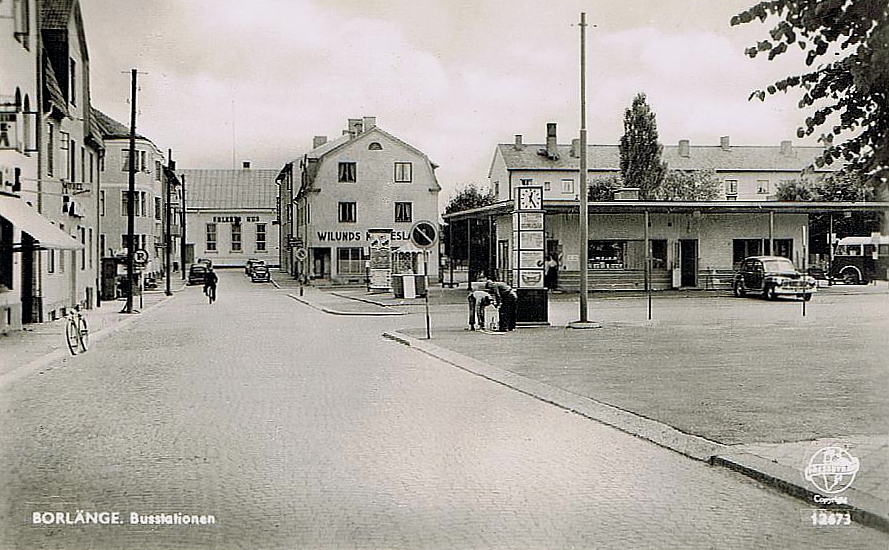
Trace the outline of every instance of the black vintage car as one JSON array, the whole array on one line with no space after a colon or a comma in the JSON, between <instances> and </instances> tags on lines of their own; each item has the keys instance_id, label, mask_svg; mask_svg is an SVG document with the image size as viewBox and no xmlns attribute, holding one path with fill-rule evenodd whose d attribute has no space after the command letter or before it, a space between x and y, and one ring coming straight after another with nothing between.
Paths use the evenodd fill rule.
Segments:
<instances>
[{"instance_id":1,"label":"black vintage car","mask_svg":"<svg viewBox=\"0 0 889 550\"><path fill-rule=\"evenodd\" d=\"M199 264L194 264L190 266L187 283L189 285L193 285L204 284L206 275L208 271L207 265Z\"/></svg>"},{"instance_id":2,"label":"black vintage car","mask_svg":"<svg viewBox=\"0 0 889 550\"><path fill-rule=\"evenodd\" d=\"M251 269L250 276L251 282L270 282L270 273L268 268L264 265L256 265Z\"/></svg>"},{"instance_id":3,"label":"black vintage car","mask_svg":"<svg viewBox=\"0 0 889 550\"><path fill-rule=\"evenodd\" d=\"M758 256L745 258L733 280L732 288L735 296L744 296L748 293L756 293L767 299L773 300L785 295L801 297L808 301L816 291L817 283L814 277L798 272L791 261L787 258L775 256Z\"/></svg>"}]
</instances>

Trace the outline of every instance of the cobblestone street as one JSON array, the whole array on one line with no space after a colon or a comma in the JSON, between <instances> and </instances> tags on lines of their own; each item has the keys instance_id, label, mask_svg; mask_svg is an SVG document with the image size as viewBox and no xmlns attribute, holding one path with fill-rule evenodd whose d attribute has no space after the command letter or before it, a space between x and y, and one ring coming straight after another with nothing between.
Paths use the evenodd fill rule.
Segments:
<instances>
[{"instance_id":1,"label":"cobblestone street","mask_svg":"<svg viewBox=\"0 0 889 550\"><path fill-rule=\"evenodd\" d=\"M349 318L327 315L300 303L268 285L250 285L239 272L223 272L218 303L210 307L198 288L189 288L64 365L19 378L0 389L0 496L0 548L675 548L885 548L886 535L860 526L814 528L806 504L779 494L733 472L700 463L472 375L379 337L381 330L404 322L404 318ZM31 525L34 511L80 511L120 511L124 525ZM213 514L216 524L203 526L135 526L126 524L130 513Z\"/></svg>"}]
</instances>

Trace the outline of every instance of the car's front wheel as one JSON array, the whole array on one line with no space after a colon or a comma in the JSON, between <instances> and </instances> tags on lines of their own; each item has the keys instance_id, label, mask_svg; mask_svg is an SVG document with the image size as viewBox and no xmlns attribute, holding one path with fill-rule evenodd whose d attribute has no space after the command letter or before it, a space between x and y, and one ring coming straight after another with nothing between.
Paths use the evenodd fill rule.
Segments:
<instances>
[{"instance_id":1,"label":"car's front wheel","mask_svg":"<svg viewBox=\"0 0 889 550\"><path fill-rule=\"evenodd\" d=\"M776 300L778 297L775 286L771 285L764 289L764 296L769 300Z\"/></svg>"},{"instance_id":2,"label":"car's front wheel","mask_svg":"<svg viewBox=\"0 0 889 550\"><path fill-rule=\"evenodd\" d=\"M738 280L733 283L733 295L736 297L743 297L746 295L746 291Z\"/></svg>"}]
</instances>

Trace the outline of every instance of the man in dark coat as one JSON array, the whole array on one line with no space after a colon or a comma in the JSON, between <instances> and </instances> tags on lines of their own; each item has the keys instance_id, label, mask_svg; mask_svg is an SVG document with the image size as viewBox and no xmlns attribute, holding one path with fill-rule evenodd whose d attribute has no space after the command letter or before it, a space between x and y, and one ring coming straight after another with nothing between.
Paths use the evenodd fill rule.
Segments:
<instances>
[{"instance_id":1,"label":"man in dark coat","mask_svg":"<svg viewBox=\"0 0 889 550\"><path fill-rule=\"evenodd\" d=\"M514 330L516 323L517 294L507 283L488 279L484 287L493 298L495 306L499 308L499 331L509 331Z\"/></svg>"}]
</instances>

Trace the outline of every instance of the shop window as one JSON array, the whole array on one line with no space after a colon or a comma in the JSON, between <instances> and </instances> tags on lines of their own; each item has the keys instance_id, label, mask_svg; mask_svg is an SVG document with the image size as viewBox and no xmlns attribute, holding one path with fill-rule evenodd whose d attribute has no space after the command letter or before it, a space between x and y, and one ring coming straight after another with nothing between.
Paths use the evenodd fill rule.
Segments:
<instances>
[{"instance_id":1,"label":"shop window","mask_svg":"<svg viewBox=\"0 0 889 550\"><path fill-rule=\"evenodd\" d=\"M752 256L764 255L764 246L767 247L767 242L762 239L733 239L733 267L736 269L745 258Z\"/></svg>"},{"instance_id":2,"label":"shop window","mask_svg":"<svg viewBox=\"0 0 889 550\"><path fill-rule=\"evenodd\" d=\"M338 202L338 221L341 223L355 223L357 219L357 208L355 202Z\"/></svg>"},{"instance_id":3,"label":"shop window","mask_svg":"<svg viewBox=\"0 0 889 550\"><path fill-rule=\"evenodd\" d=\"M625 269L625 255L626 241L594 241L590 240L588 244L588 258L589 268L598 270L621 269Z\"/></svg>"},{"instance_id":4,"label":"shop window","mask_svg":"<svg viewBox=\"0 0 889 550\"><path fill-rule=\"evenodd\" d=\"M396 162L394 166L395 170L395 183L410 183L412 180L412 163L408 162Z\"/></svg>"},{"instance_id":5,"label":"shop window","mask_svg":"<svg viewBox=\"0 0 889 550\"><path fill-rule=\"evenodd\" d=\"M260 223L256 225L256 251L261 252L266 251L266 223Z\"/></svg>"},{"instance_id":6,"label":"shop window","mask_svg":"<svg viewBox=\"0 0 889 550\"><path fill-rule=\"evenodd\" d=\"M337 270L340 275L355 275L364 273L364 263L362 257L362 248L358 247L340 247L337 252Z\"/></svg>"},{"instance_id":7,"label":"shop window","mask_svg":"<svg viewBox=\"0 0 889 550\"><path fill-rule=\"evenodd\" d=\"M650 240L651 247L652 269L663 270L667 268L667 240Z\"/></svg>"},{"instance_id":8,"label":"shop window","mask_svg":"<svg viewBox=\"0 0 889 550\"><path fill-rule=\"evenodd\" d=\"M242 229L240 224L231 224L231 252L242 252Z\"/></svg>"},{"instance_id":9,"label":"shop window","mask_svg":"<svg viewBox=\"0 0 889 550\"><path fill-rule=\"evenodd\" d=\"M205 247L206 251L217 251L217 223L206 223L206 242Z\"/></svg>"},{"instance_id":10,"label":"shop window","mask_svg":"<svg viewBox=\"0 0 889 550\"><path fill-rule=\"evenodd\" d=\"M355 162L340 162L338 172L338 182L355 183L357 180L357 167Z\"/></svg>"},{"instance_id":11,"label":"shop window","mask_svg":"<svg viewBox=\"0 0 889 550\"><path fill-rule=\"evenodd\" d=\"M775 250L774 255L784 257L788 259L793 260L793 239L774 239Z\"/></svg>"},{"instance_id":12,"label":"shop window","mask_svg":"<svg viewBox=\"0 0 889 550\"><path fill-rule=\"evenodd\" d=\"M395 222L412 222L412 202L395 202Z\"/></svg>"}]
</instances>

